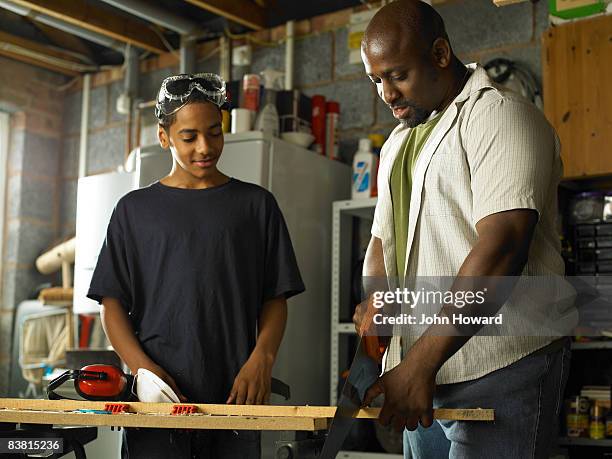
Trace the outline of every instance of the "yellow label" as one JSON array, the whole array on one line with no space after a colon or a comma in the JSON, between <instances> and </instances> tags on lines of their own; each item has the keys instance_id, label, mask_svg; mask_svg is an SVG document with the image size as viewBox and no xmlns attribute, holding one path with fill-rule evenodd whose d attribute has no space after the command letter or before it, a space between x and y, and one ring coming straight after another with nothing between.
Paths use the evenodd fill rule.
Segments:
<instances>
[{"instance_id":1,"label":"yellow label","mask_svg":"<svg viewBox=\"0 0 612 459\"><path fill-rule=\"evenodd\" d=\"M348 43L349 49L360 49L361 45L361 41L364 35L364 31L358 31L354 32L351 32L348 37Z\"/></svg>"},{"instance_id":2,"label":"yellow label","mask_svg":"<svg viewBox=\"0 0 612 459\"><path fill-rule=\"evenodd\" d=\"M556 0L556 10L559 12L573 9L591 5L599 3L593 0Z\"/></svg>"},{"instance_id":3,"label":"yellow label","mask_svg":"<svg viewBox=\"0 0 612 459\"><path fill-rule=\"evenodd\" d=\"M591 422L590 426L589 433L590 438L595 439L601 439L605 438L605 427L603 422Z\"/></svg>"}]
</instances>

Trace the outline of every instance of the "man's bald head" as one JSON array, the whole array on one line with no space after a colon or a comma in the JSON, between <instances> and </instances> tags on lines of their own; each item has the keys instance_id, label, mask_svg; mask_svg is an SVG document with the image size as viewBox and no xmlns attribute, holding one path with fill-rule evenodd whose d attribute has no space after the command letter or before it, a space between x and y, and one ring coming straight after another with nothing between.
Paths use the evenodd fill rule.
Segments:
<instances>
[{"instance_id":1,"label":"man's bald head","mask_svg":"<svg viewBox=\"0 0 612 459\"><path fill-rule=\"evenodd\" d=\"M424 122L434 110L440 110L447 106L462 87L467 75L467 68L453 55L442 18L430 5L418 0L397 0L382 8L373 18L367 28L362 41L361 54L366 74L376 86L378 94L393 112L394 117L407 126L413 127Z\"/></svg>"},{"instance_id":2,"label":"man's bald head","mask_svg":"<svg viewBox=\"0 0 612 459\"><path fill-rule=\"evenodd\" d=\"M374 52L388 50L393 50L397 51L407 46L415 47L423 53L428 53L431 49L434 42L437 38L443 38L448 41L443 20L439 14L428 4L419 0L396 0L383 7L371 20L365 32L362 42L362 49L374 48Z\"/></svg>"}]
</instances>

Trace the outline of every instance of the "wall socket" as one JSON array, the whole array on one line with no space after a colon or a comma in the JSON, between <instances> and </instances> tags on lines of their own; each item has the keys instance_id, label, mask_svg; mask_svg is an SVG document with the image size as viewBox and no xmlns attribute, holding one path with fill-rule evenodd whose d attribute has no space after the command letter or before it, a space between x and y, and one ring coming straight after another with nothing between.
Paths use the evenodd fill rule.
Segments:
<instances>
[{"instance_id":1,"label":"wall socket","mask_svg":"<svg viewBox=\"0 0 612 459\"><path fill-rule=\"evenodd\" d=\"M252 49L251 45L248 44L240 46L234 47L232 51L232 66L247 66L251 65L252 59Z\"/></svg>"}]
</instances>

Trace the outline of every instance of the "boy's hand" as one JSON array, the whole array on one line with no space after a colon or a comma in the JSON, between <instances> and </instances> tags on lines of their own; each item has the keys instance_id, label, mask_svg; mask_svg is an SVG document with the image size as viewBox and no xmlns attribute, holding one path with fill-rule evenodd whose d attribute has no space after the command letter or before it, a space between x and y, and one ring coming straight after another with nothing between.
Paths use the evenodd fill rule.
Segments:
<instances>
[{"instance_id":1,"label":"boy's hand","mask_svg":"<svg viewBox=\"0 0 612 459\"><path fill-rule=\"evenodd\" d=\"M228 399L226 404L237 404L258 405L268 403L271 390L271 376L274 359L255 349L236 377Z\"/></svg>"},{"instance_id":2,"label":"boy's hand","mask_svg":"<svg viewBox=\"0 0 612 459\"><path fill-rule=\"evenodd\" d=\"M178 397L181 402L187 401L187 399L181 392L173 378L160 366L156 364L150 364L146 366L141 366L141 368L145 368L149 370L155 374L162 379L165 383L169 385L170 387Z\"/></svg>"}]
</instances>

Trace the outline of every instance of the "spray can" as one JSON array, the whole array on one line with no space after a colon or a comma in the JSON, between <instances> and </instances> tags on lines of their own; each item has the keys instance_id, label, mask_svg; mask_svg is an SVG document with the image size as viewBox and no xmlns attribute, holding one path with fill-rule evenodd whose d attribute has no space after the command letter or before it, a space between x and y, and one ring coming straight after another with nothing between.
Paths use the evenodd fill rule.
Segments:
<instances>
[{"instance_id":1,"label":"spray can","mask_svg":"<svg viewBox=\"0 0 612 459\"><path fill-rule=\"evenodd\" d=\"M325 154L331 159L336 160L340 159L337 133L340 109L339 103L334 101L330 101L326 103L326 135Z\"/></svg>"},{"instance_id":2,"label":"spray can","mask_svg":"<svg viewBox=\"0 0 612 459\"><path fill-rule=\"evenodd\" d=\"M362 138L359 142L359 148L354 157L353 162L352 199L370 198L372 195L372 191L375 185L376 177L374 173L376 166L377 158L371 151L371 140L367 138Z\"/></svg>"},{"instance_id":3,"label":"spray can","mask_svg":"<svg viewBox=\"0 0 612 459\"><path fill-rule=\"evenodd\" d=\"M319 154L325 155L326 109L325 97L321 95L314 95L311 100L312 110L312 117L311 121L312 129L312 133L315 139L313 145L314 150Z\"/></svg>"},{"instance_id":4,"label":"spray can","mask_svg":"<svg viewBox=\"0 0 612 459\"><path fill-rule=\"evenodd\" d=\"M244 74L242 83L243 93L243 107L256 113L259 111L260 103L260 93L261 79L258 74Z\"/></svg>"}]
</instances>

